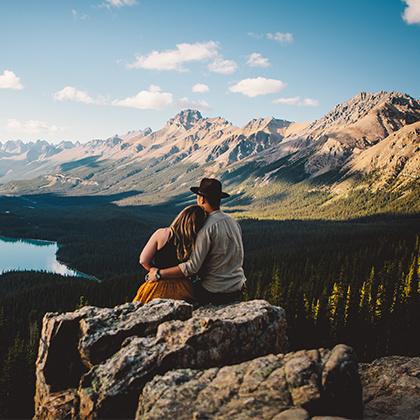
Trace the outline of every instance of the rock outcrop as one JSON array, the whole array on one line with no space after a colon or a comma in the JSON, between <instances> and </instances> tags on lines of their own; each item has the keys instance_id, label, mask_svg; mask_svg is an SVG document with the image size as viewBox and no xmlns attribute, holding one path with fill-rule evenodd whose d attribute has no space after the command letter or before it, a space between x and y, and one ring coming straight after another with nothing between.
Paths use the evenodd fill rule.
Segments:
<instances>
[{"instance_id":1,"label":"rock outcrop","mask_svg":"<svg viewBox=\"0 0 420 420\"><path fill-rule=\"evenodd\" d=\"M296 417L275 417L293 407L301 407L300 413L309 418L309 415L344 415L357 418L361 416L362 410L361 389L356 360L351 348L339 344L332 351L323 349L317 350L305 350L287 354L269 355L236 365L203 370L180 369L171 371L162 376L157 376L145 386L140 396L136 419L161 419L173 416L178 419L206 419L210 418L253 419L296 418Z\"/></svg>"},{"instance_id":2,"label":"rock outcrop","mask_svg":"<svg viewBox=\"0 0 420 420\"><path fill-rule=\"evenodd\" d=\"M360 364L360 371L363 387L364 413L366 418L381 420L418 420L420 417L420 357L389 356L378 359L370 363L364 363Z\"/></svg>"},{"instance_id":3,"label":"rock outcrop","mask_svg":"<svg viewBox=\"0 0 420 420\"><path fill-rule=\"evenodd\" d=\"M36 370L35 418L75 417L89 418L102 417L134 417L138 398L144 385L155 376L174 369L187 368L201 369L229 365L272 353L276 354L285 351L287 346L285 313L283 309L270 305L264 301L254 301L223 307L203 308L193 312L191 305L181 301L156 300L148 304L130 303L111 309L85 307L75 312L63 314L45 314Z\"/></svg>"},{"instance_id":4,"label":"rock outcrop","mask_svg":"<svg viewBox=\"0 0 420 420\"><path fill-rule=\"evenodd\" d=\"M75 411L75 403L78 399L76 391L82 376L93 364L100 363L113 353L119 349L124 339L133 335L146 335L155 333L161 323L170 320L183 320L192 316L192 306L182 301L160 301L156 300L148 305L142 305L128 303L112 309L91 307L87 306L75 312L62 314L47 313L44 317L36 367L35 418L54 418L63 417L58 413Z\"/></svg>"},{"instance_id":5,"label":"rock outcrop","mask_svg":"<svg viewBox=\"0 0 420 420\"><path fill-rule=\"evenodd\" d=\"M211 306L195 309L184 301L156 300L148 304L129 303L113 308L85 307L74 312L62 314L50 313L44 317L36 369L35 419L79 419L112 418L158 419L173 417L179 419L280 419L339 418L361 418L364 402L366 418L418 418L411 414L419 411L418 395L420 388L420 358L386 358L358 367L356 356L350 347L340 344L331 349L314 349L287 353L286 320L283 309L258 300L217 307ZM360 372L364 386L363 399Z\"/></svg>"}]
</instances>

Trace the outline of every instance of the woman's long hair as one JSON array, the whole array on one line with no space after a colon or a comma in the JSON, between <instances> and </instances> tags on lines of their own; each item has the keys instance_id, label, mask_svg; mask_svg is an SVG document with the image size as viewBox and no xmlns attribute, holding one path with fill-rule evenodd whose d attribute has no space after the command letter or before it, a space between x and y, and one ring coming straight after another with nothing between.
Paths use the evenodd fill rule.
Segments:
<instances>
[{"instance_id":1,"label":"woman's long hair","mask_svg":"<svg viewBox=\"0 0 420 420\"><path fill-rule=\"evenodd\" d=\"M176 248L178 260L182 262L187 261L192 251L198 232L203 226L206 219L205 211L199 205L191 205L182 210L170 225L171 239Z\"/></svg>"}]
</instances>

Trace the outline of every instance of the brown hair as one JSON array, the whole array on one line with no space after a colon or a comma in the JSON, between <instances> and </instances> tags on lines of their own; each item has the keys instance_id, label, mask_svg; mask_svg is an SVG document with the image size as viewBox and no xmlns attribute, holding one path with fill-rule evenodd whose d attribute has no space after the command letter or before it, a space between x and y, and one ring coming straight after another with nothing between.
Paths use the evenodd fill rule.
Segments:
<instances>
[{"instance_id":1,"label":"brown hair","mask_svg":"<svg viewBox=\"0 0 420 420\"><path fill-rule=\"evenodd\" d=\"M182 210L170 225L171 238L176 248L178 261L187 261L191 253L198 233L204 224L206 217L205 211L199 205L191 205Z\"/></svg>"}]
</instances>

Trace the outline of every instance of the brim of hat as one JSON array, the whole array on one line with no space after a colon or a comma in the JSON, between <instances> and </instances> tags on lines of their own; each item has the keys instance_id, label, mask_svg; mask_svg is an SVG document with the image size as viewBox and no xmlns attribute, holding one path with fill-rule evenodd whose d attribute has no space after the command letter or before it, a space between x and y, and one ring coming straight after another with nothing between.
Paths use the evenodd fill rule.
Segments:
<instances>
[{"instance_id":1,"label":"brim of hat","mask_svg":"<svg viewBox=\"0 0 420 420\"><path fill-rule=\"evenodd\" d=\"M190 190L192 192L195 194L206 197L205 196L205 195L201 193L200 194L199 187L191 187ZM228 193L224 192L221 193L221 198L227 198L231 196Z\"/></svg>"}]
</instances>

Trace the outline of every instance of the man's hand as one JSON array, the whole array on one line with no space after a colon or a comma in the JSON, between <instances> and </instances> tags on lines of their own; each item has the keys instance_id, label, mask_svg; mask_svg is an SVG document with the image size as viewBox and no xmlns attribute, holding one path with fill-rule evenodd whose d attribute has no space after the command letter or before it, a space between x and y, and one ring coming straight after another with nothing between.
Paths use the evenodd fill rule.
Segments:
<instances>
[{"instance_id":1,"label":"man's hand","mask_svg":"<svg viewBox=\"0 0 420 420\"><path fill-rule=\"evenodd\" d=\"M158 268L154 267L152 267L149 272L147 276L147 281L151 282L155 281L159 281L158 280L156 276L157 272L158 272Z\"/></svg>"}]
</instances>

